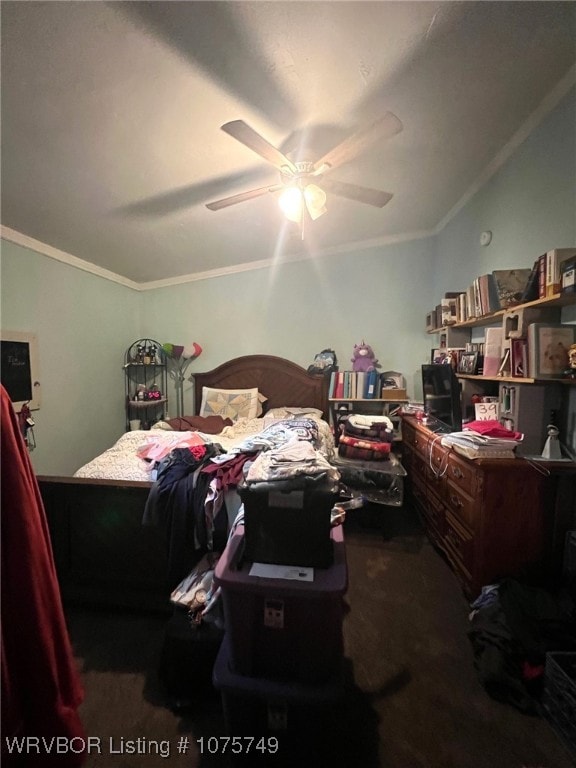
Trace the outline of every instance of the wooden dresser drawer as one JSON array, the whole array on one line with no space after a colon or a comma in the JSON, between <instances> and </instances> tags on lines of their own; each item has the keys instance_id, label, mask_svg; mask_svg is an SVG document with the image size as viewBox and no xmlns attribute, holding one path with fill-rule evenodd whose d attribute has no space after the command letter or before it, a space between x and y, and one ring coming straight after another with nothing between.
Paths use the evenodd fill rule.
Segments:
<instances>
[{"instance_id":1,"label":"wooden dresser drawer","mask_svg":"<svg viewBox=\"0 0 576 768\"><path fill-rule=\"evenodd\" d=\"M427 474L425 462L419 454L412 452L410 463L410 477L416 482L427 483L426 473Z\"/></svg>"},{"instance_id":2,"label":"wooden dresser drawer","mask_svg":"<svg viewBox=\"0 0 576 768\"><path fill-rule=\"evenodd\" d=\"M550 475L538 472L528 462L501 459L473 461L441 445L441 438L412 416L403 415L402 419L411 445L405 444L409 455L412 497L430 539L441 550L460 581L468 597L476 597L483 586L508 575L520 574L526 567L538 564L545 558L552 562L549 540L554 536L552 519L560 508L565 520L569 519L574 505L574 493L564 486L564 468L552 469ZM576 477L572 468L569 477Z\"/></svg>"},{"instance_id":3,"label":"wooden dresser drawer","mask_svg":"<svg viewBox=\"0 0 576 768\"><path fill-rule=\"evenodd\" d=\"M471 533L469 532L447 511L445 516L443 540L451 556L456 558L460 565L470 574L472 570L473 546L473 538Z\"/></svg>"},{"instance_id":4,"label":"wooden dresser drawer","mask_svg":"<svg viewBox=\"0 0 576 768\"><path fill-rule=\"evenodd\" d=\"M475 514L476 500L466 494L449 479L446 484L444 498L446 506L455 518L472 529L476 528Z\"/></svg>"},{"instance_id":5,"label":"wooden dresser drawer","mask_svg":"<svg viewBox=\"0 0 576 768\"><path fill-rule=\"evenodd\" d=\"M448 449L442 446L439 438L435 437L430 443L428 450L428 455L430 463L438 473L442 473L445 474L449 458L449 453Z\"/></svg>"},{"instance_id":6,"label":"wooden dresser drawer","mask_svg":"<svg viewBox=\"0 0 576 768\"><path fill-rule=\"evenodd\" d=\"M427 437L411 426L403 426L402 438L409 448L416 452L424 458L426 454Z\"/></svg>"},{"instance_id":7,"label":"wooden dresser drawer","mask_svg":"<svg viewBox=\"0 0 576 768\"><path fill-rule=\"evenodd\" d=\"M416 483L412 483L410 487L413 500L415 502L422 512L424 512L427 506L427 501L425 485L421 485Z\"/></svg>"},{"instance_id":8,"label":"wooden dresser drawer","mask_svg":"<svg viewBox=\"0 0 576 768\"><path fill-rule=\"evenodd\" d=\"M433 527L440 538L444 537L445 529L445 513L444 506L441 501L432 494L428 494L427 498L427 502L425 510L425 515L428 523Z\"/></svg>"},{"instance_id":9,"label":"wooden dresser drawer","mask_svg":"<svg viewBox=\"0 0 576 768\"><path fill-rule=\"evenodd\" d=\"M440 499L444 499L445 495L446 481L445 476L438 476L430 467L426 467L426 478L429 490Z\"/></svg>"},{"instance_id":10,"label":"wooden dresser drawer","mask_svg":"<svg viewBox=\"0 0 576 768\"><path fill-rule=\"evenodd\" d=\"M449 457L447 473L447 478L469 495L474 495L476 489L478 485L477 480L477 471L473 464L462 461L451 452Z\"/></svg>"}]
</instances>

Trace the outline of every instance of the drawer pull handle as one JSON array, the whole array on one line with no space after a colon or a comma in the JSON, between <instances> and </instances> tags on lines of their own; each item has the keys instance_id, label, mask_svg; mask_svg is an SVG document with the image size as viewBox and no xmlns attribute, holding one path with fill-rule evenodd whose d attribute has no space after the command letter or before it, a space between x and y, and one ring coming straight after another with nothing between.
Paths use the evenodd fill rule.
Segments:
<instances>
[{"instance_id":1,"label":"drawer pull handle","mask_svg":"<svg viewBox=\"0 0 576 768\"><path fill-rule=\"evenodd\" d=\"M452 506L459 508L463 507L463 504L461 500L457 497L451 494L450 499Z\"/></svg>"},{"instance_id":2,"label":"drawer pull handle","mask_svg":"<svg viewBox=\"0 0 576 768\"><path fill-rule=\"evenodd\" d=\"M464 477L464 474L459 467L455 467L452 469L452 473L455 478L460 479Z\"/></svg>"}]
</instances>

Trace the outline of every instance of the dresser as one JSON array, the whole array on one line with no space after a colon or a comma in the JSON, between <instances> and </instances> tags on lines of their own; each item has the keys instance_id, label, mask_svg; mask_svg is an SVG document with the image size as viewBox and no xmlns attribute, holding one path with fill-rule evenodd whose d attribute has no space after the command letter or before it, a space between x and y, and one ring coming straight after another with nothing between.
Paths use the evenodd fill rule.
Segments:
<instances>
[{"instance_id":1,"label":"dresser","mask_svg":"<svg viewBox=\"0 0 576 768\"><path fill-rule=\"evenodd\" d=\"M468 459L441 445L441 435L435 433L411 416L402 416L402 461L407 473L407 498L412 501L421 517L429 538L445 555L468 597L472 598L478 595L482 587L504 577L520 574L524 569L536 567L550 573L558 570L561 545L565 532L573 522L576 477L574 464L559 466L552 464L541 470L523 459Z\"/></svg>"}]
</instances>

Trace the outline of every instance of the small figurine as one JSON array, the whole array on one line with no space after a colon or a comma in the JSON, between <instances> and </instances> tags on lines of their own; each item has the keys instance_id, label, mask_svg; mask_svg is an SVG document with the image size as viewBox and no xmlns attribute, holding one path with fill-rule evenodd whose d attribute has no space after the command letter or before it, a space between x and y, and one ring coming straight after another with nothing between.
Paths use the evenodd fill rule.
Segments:
<instances>
[{"instance_id":1,"label":"small figurine","mask_svg":"<svg viewBox=\"0 0 576 768\"><path fill-rule=\"evenodd\" d=\"M358 345L354 345L353 356L351 360L353 364L353 371L368 372L380 367L382 367L375 357L374 353L371 347L363 341Z\"/></svg>"},{"instance_id":2,"label":"small figurine","mask_svg":"<svg viewBox=\"0 0 576 768\"><path fill-rule=\"evenodd\" d=\"M568 350L568 368L565 370L564 375L572 379L576 379L576 343L570 346Z\"/></svg>"}]
</instances>

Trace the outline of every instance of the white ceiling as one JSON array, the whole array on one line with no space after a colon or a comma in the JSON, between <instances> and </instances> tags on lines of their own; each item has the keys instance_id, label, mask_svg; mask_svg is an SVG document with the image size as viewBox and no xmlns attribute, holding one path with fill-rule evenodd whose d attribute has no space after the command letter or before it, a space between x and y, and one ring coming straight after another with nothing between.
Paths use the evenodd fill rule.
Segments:
<instances>
[{"instance_id":1,"label":"white ceiling","mask_svg":"<svg viewBox=\"0 0 576 768\"><path fill-rule=\"evenodd\" d=\"M1 2L2 68L2 226L141 284L207 272L225 272L257 261L342 249L354 243L385 242L438 228L518 136L573 79L576 56L576 4L572 2L242 2ZM392 201L381 209L329 196L327 214L310 225L303 245L294 226L285 224L273 194L215 212L204 207L209 201L278 181L276 169L219 129L223 123L241 118L287 154L303 146L312 160L388 110L397 115L405 127L399 135L378 142L333 173L336 179L394 192Z\"/></svg>"}]
</instances>

